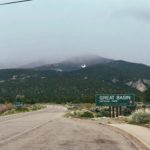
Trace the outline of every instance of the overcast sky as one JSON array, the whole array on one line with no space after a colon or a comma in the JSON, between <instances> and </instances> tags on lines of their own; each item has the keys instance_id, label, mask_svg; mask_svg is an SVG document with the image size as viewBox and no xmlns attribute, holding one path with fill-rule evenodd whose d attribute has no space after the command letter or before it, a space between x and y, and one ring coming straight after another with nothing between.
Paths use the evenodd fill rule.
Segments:
<instances>
[{"instance_id":1,"label":"overcast sky","mask_svg":"<svg viewBox=\"0 0 150 150\"><path fill-rule=\"evenodd\" d=\"M0 6L0 64L8 65L9 64L23 64L37 60L48 59L52 61L60 60L74 56L90 54L94 54L109 58L118 59L122 59L134 62L144 63L150 65L150 0L33 0L32 2L28 2L10 5ZM0 0L0 2L7 2L10 0Z\"/></svg>"}]
</instances>

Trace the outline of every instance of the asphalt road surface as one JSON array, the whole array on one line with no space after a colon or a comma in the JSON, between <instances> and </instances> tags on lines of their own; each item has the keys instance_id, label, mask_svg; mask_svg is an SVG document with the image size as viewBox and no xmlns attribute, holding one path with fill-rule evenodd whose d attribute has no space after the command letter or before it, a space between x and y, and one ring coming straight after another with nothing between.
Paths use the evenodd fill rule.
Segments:
<instances>
[{"instance_id":1,"label":"asphalt road surface","mask_svg":"<svg viewBox=\"0 0 150 150\"><path fill-rule=\"evenodd\" d=\"M35 112L26 113L22 114L12 115L5 117L0 117L0 150L139 150L140 148L130 139L126 137L112 128L107 126L90 121L83 120L77 119L69 119L62 117L66 110L63 106L51 105L46 108L46 109Z\"/></svg>"}]
</instances>

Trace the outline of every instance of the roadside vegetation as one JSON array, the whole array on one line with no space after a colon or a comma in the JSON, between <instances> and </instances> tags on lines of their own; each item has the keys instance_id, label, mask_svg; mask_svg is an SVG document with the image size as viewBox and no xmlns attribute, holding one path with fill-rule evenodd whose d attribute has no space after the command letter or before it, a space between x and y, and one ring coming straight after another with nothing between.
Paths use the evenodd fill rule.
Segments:
<instances>
[{"instance_id":1,"label":"roadside vegetation","mask_svg":"<svg viewBox=\"0 0 150 150\"><path fill-rule=\"evenodd\" d=\"M134 124L143 126L148 127L150 128L150 88L148 88L144 93L143 95L144 99L142 103L138 103L136 110L127 118L127 122L131 124Z\"/></svg>"},{"instance_id":2,"label":"roadside vegetation","mask_svg":"<svg viewBox=\"0 0 150 150\"><path fill-rule=\"evenodd\" d=\"M45 106L47 105L37 104L29 104L31 105L27 104L26 104L20 107L17 107L11 103L6 103L4 104L0 104L0 116L8 115L13 114L24 112L27 112L39 110L47 107Z\"/></svg>"},{"instance_id":3,"label":"roadside vegetation","mask_svg":"<svg viewBox=\"0 0 150 150\"><path fill-rule=\"evenodd\" d=\"M69 117L84 118L109 118L110 116L109 112L109 108L108 106L104 107L106 106L100 107L96 107L95 103L91 104L92 103L86 103L76 104L68 103L66 106L69 111L67 112L66 116ZM122 112L123 116L127 116L131 115L131 114L134 110L136 108L130 108L126 107L128 108L124 108L123 113Z\"/></svg>"},{"instance_id":4,"label":"roadside vegetation","mask_svg":"<svg viewBox=\"0 0 150 150\"><path fill-rule=\"evenodd\" d=\"M140 110L136 110L133 114L132 112L132 115L128 117L128 123L139 125L146 126L144 127L149 127L150 129L150 109L138 109Z\"/></svg>"},{"instance_id":5,"label":"roadside vegetation","mask_svg":"<svg viewBox=\"0 0 150 150\"><path fill-rule=\"evenodd\" d=\"M96 108L95 104L88 103L80 104L74 104L68 103L70 104L66 104L66 106L69 111L67 112L65 116L68 117L83 118L92 118L103 117L107 117L109 116L109 112L108 112L107 108L103 108L103 109Z\"/></svg>"},{"instance_id":6,"label":"roadside vegetation","mask_svg":"<svg viewBox=\"0 0 150 150\"><path fill-rule=\"evenodd\" d=\"M67 106L68 111L65 115L65 117L87 119L93 119L98 121L101 123L127 123L131 124L140 125L145 127L149 127L150 129L150 106L148 105L143 105L143 103L139 103L137 106L136 110L133 110L135 111L129 113L128 109L124 109L124 115L116 118L109 118L109 114L108 107L104 107L100 108L96 107L95 104L85 103L87 104L75 104L69 103L65 105Z\"/></svg>"}]
</instances>

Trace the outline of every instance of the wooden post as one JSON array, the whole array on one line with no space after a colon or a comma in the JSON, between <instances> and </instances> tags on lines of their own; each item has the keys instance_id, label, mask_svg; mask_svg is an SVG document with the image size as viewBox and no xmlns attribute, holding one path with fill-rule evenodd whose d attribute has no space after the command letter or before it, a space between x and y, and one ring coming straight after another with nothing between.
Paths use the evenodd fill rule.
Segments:
<instances>
[{"instance_id":1,"label":"wooden post","mask_svg":"<svg viewBox=\"0 0 150 150\"><path fill-rule=\"evenodd\" d=\"M112 117L111 112L111 106L109 106L109 113L110 119Z\"/></svg>"},{"instance_id":2,"label":"wooden post","mask_svg":"<svg viewBox=\"0 0 150 150\"><path fill-rule=\"evenodd\" d=\"M118 117L118 106L116 106L116 117Z\"/></svg>"},{"instance_id":3,"label":"wooden post","mask_svg":"<svg viewBox=\"0 0 150 150\"><path fill-rule=\"evenodd\" d=\"M115 115L114 107L113 105L112 110L113 111L112 114L113 112L112 116L114 119Z\"/></svg>"},{"instance_id":4,"label":"wooden post","mask_svg":"<svg viewBox=\"0 0 150 150\"><path fill-rule=\"evenodd\" d=\"M120 106L119 109L119 114L121 117L122 113L122 106Z\"/></svg>"}]
</instances>

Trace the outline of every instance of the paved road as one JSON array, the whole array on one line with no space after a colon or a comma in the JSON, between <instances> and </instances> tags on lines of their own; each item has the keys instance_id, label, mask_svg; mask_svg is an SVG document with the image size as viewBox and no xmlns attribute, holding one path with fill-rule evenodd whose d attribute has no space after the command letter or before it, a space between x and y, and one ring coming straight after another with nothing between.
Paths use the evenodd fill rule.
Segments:
<instances>
[{"instance_id":1,"label":"paved road","mask_svg":"<svg viewBox=\"0 0 150 150\"><path fill-rule=\"evenodd\" d=\"M109 127L91 121L87 121L76 119L68 119L63 117L63 115L66 110L65 108L61 106L52 105L47 107L47 109L35 112L15 115L10 116L6 117L0 117L0 150L137 150L141 149L135 145L132 140L129 139L115 130L114 130Z\"/></svg>"}]
</instances>

